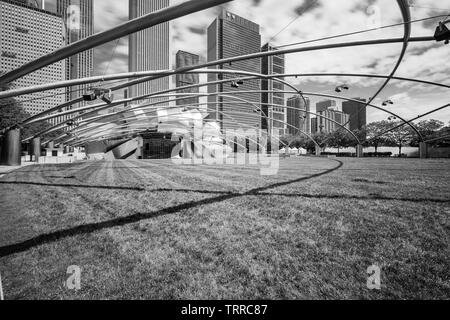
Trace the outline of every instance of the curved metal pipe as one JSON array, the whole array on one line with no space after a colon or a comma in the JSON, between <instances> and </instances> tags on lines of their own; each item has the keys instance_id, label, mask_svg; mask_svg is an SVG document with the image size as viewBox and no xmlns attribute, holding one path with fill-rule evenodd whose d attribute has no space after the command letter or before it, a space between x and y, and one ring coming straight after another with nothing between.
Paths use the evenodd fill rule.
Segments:
<instances>
[{"instance_id":1,"label":"curved metal pipe","mask_svg":"<svg viewBox=\"0 0 450 320\"><path fill-rule=\"evenodd\" d=\"M274 121L285 124L290 127L293 128L313 141L317 145L317 141L309 134L289 124L282 121L275 119L271 119ZM219 94L218 96L222 96L242 101L245 103L249 104L256 108L260 107L248 100L239 97L231 96L223 94ZM235 123L244 127L251 127L238 122L232 117L222 112L218 111L220 113L225 116L230 118L235 121ZM138 121L145 121L145 119L136 119L136 115L124 119L120 119L120 121L127 121L131 119ZM104 118L101 116L96 118L95 120L90 120L83 126L86 126L94 122L99 119ZM192 106L194 105L190 104L189 105L177 106L169 108L167 109L174 109ZM147 109L146 105L140 105L138 110ZM79 127L69 132L75 132L75 134L81 134L75 130L79 130ZM152 107L154 108L148 112L154 112L158 107ZM110 115L116 117L118 113ZM202 103L194 104L195 105L203 105ZM126 110L127 113L133 110ZM185 97L181 98L181 99L185 99ZM232 104L229 101L228 104ZM85 133L84 129L82 133ZM234 111L238 114L239 112ZM141 114L146 115L147 113ZM108 124L104 124L103 126ZM149 104L152 105L154 104ZM105 129L108 130L110 129ZM66 142L61 142L64 143Z\"/></svg>"},{"instance_id":2,"label":"curved metal pipe","mask_svg":"<svg viewBox=\"0 0 450 320\"><path fill-rule=\"evenodd\" d=\"M19 68L9 72L0 77L0 83L8 83L49 65L70 57L74 55L128 35L157 25L169 21L200 11L210 8L232 1L233 0L191 0L186 2L153 12L124 23L111 29L93 35L64 47L33 61L27 63Z\"/></svg>"},{"instance_id":3,"label":"curved metal pipe","mask_svg":"<svg viewBox=\"0 0 450 320\"><path fill-rule=\"evenodd\" d=\"M378 96L382 92L392 79L399 67L406 53L411 35L411 22L410 24L411 17L410 13L409 6L406 0L396 0L399 6L402 14L404 25L404 34L402 48L401 52L397 61L392 71L381 87L379 89L369 100L364 107L359 110L359 114L368 107ZM412 125L411 127L417 134L420 140L423 141L423 137L416 127ZM405 121L406 120L399 118L404 122L408 124L412 124ZM349 120L346 125L351 122Z\"/></svg>"},{"instance_id":4,"label":"curved metal pipe","mask_svg":"<svg viewBox=\"0 0 450 320\"><path fill-rule=\"evenodd\" d=\"M437 112L450 106L450 104L446 104L446 105L439 107L428 112L422 115L420 115L412 119L398 125L376 136L369 139L366 139L363 143L371 141L397 129L402 127L408 123L412 123L412 122L422 118L433 113Z\"/></svg>"},{"instance_id":5,"label":"curved metal pipe","mask_svg":"<svg viewBox=\"0 0 450 320\"><path fill-rule=\"evenodd\" d=\"M100 140L104 140L116 138L123 136L121 135L139 134L140 132L144 132L148 130L148 125L144 126L146 127L138 128L131 128L128 130L123 130L119 133L111 134L106 136L102 136L101 135ZM98 140L85 139L80 141L79 141L73 146L78 146L87 143L95 141L100 141ZM250 137L245 137L239 133L235 133L238 137L242 138L243 137L248 139L261 147L263 147L263 145L259 143L255 140ZM111 128L95 133L97 135L100 133L110 130L111 130ZM233 141L233 143L235 143L243 148L245 148L244 146L240 144ZM129 126L130 125L124 125L119 127L120 128L125 128ZM58 144L65 144L70 142L70 140L67 142L62 142ZM228 140L222 136L221 138L229 142L231 142ZM153 118L157 119L157 116ZM168 123L172 123L170 122L165 122ZM182 114L184 113L180 113L178 114ZM94 139L96 138L91 138Z\"/></svg>"},{"instance_id":6,"label":"curved metal pipe","mask_svg":"<svg viewBox=\"0 0 450 320\"><path fill-rule=\"evenodd\" d=\"M315 46L261 52L213 61L199 65L186 67L175 70L168 70L162 71L123 73L123 74L92 78L88 78L61 82L39 86L35 86L27 88L0 92L0 99L49 90L65 87L93 83L97 82L137 77L143 77L141 79L123 84L118 86L104 89L114 91L128 87L140 83L158 79L164 77L175 75L198 69L245 60L260 58L268 56L330 49L381 44L403 43L403 38L395 38L391 39L384 39L365 41L361 41ZM435 41L434 37L418 37L414 38L410 38L409 42L418 42ZM65 107L83 101L79 99L75 99L68 104L66 102Z\"/></svg>"},{"instance_id":7,"label":"curved metal pipe","mask_svg":"<svg viewBox=\"0 0 450 320\"><path fill-rule=\"evenodd\" d=\"M294 86L285 81L277 78L281 77L285 77L288 75L266 75L250 72L230 70L199 70L192 73L202 73L233 74L249 75L249 77L237 78L238 79L250 80L255 78L270 79L281 83L291 88L301 95L306 105L306 100L303 95L303 92L299 90ZM197 88L210 85L230 82L233 79L226 79L228 80L223 80L211 82L204 84L198 84L181 87L174 89L166 90L150 94L123 100L105 106L103 109L107 109L113 106L128 102L139 100L150 97L154 97L161 94L193 88ZM94 105L64 112L57 115L50 116L29 121L27 124L47 120L54 118L63 116L81 111L87 109L91 109L97 106ZM366 104L365 109L368 106L376 108L379 110L386 112L399 118L406 122L402 117L383 108L374 106L370 102ZM418 135L421 138L420 132L412 124L408 124ZM350 101L355 101L357 100L334 96L328 96L335 98ZM100 107L97 111L103 110ZM356 102L361 103L361 100ZM348 124L347 122L344 127ZM355 138L357 137L353 134Z\"/></svg>"},{"instance_id":8,"label":"curved metal pipe","mask_svg":"<svg viewBox=\"0 0 450 320\"><path fill-rule=\"evenodd\" d=\"M339 123L333 119L308 111L299 109L303 112L314 115L332 122L339 126L343 127L346 131L352 135L359 144L360 142L357 136L351 131L348 128L344 127ZM193 96L225 96L228 94L254 93L259 93L268 92L270 91L235 91L237 92L232 92L204 94L197 94L199 95L190 94ZM115 117L120 114L127 113L136 110L140 110L145 106L140 105L126 110L121 111L111 114L106 115L101 119L106 119L110 117ZM282 108L293 110L300 110L295 108L291 107L274 104L270 105L276 106ZM163 102L159 102L148 104L149 105L156 105L164 103L168 103L165 101ZM318 143L310 136L308 136L316 145ZM273 92L286 93L286 91L271 91ZM323 95L306 93L305 94L310 95L314 95L325 96ZM349 99L349 101L356 101L358 100ZM184 99L187 97L184 97L176 100ZM297 93L297 91L293 92L287 92L290 93ZM258 108L260 107L253 104L253 105ZM326 98L331 96L325 95ZM341 99L341 97L336 97ZM86 126L89 122L85 124Z\"/></svg>"},{"instance_id":9,"label":"curved metal pipe","mask_svg":"<svg viewBox=\"0 0 450 320\"><path fill-rule=\"evenodd\" d=\"M96 131L88 131L92 128L88 128L81 133L76 132L72 135L79 136L84 136L88 134L91 135L97 135L100 133L119 128L125 128L129 126L132 126L139 122L148 120L149 119L157 119L157 117L148 117L145 119L136 119L135 117L131 117L126 119L119 119L122 121L129 121L127 124L114 128L105 128L104 130ZM310 135L296 127L277 119L273 119L273 121L281 123L287 125L287 126L296 130L304 135L314 142L314 144L318 145L317 141ZM253 127L246 125L242 124L237 121L232 117L222 112L218 111L220 113L224 116L231 119L233 123L240 125L243 127L248 127L254 129ZM68 144L73 140L73 136L72 139L60 141L59 144ZM64 135L54 140L55 142L62 138L66 136L66 133ZM101 126L97 126L91 129L99 129L107 124ZM277 138L278 141L284 145L285 145L281 140ZM242 112L235 112L241 114L246 114L248 113ZM148 130L148 123L144 124ZM181 116L184 113L180 113ZM134 121L130 121L128 120L136 120ZM221 122L226 122L224 121L218 121ZM145 113L141 115L148 114ZM148 112L154 112L153 111Z\"/></svg>"}]
</instances>

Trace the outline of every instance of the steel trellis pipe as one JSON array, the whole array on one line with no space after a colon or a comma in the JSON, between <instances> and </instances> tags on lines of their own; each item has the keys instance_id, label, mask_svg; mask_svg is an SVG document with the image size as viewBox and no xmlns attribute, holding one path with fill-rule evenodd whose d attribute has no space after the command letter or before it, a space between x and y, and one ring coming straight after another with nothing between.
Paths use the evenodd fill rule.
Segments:
<instances>
[{"instance_id":1,"label":"steel trellis pipe","mask_svg":"<svg viewBox=\"0 0 450 320\"><path fill-rule=\"evenodd\" d=\"M108 30L93 35L64 47L38 59L30 62L17 69L7 73L0 77L0 83L9 83L28 74L51 64L70 57L74 55L87 50L134 33L157 25L178 18L232 1L233 0L191 0L186 2L153 12L127 22Z\"/></svg>"},{"instance_id":2,"label":"steel trellis pipe","mask_svg":"<svg viewBox=\"0 0 450 320\"><path fill-rule=\"evenodd\" d=\"M303 93L294 86L285 81L277 78L286 76L284 75L264 75L256 73L240 71L228 70L200 70L195 72L202 73L234 74L252 75L249 77L240 78L238 79L249 80L256 78L268 79L272 79L272 81L277 81L291 88L301 95L306 104L306 102ZM232 79L228 79L219 81L211 82L204 84L197 84L189 86L180 87L175 89L166 90L146 95L125 100L108 105L103 109L107 109L113 106L127 102L141 100L145 98L154 97L159 94L167 93L186 89L191 88L197 88L214 84L226 83L232 81ZM33 120L28 122L29 123L51 119L56 117L60 117L69 114L76 113L82 110L90 109L96 106L88 106L90 107L81 108L61 113L57 115L47 117ZM384 109L367 103L365 107L370 106L378 109L388 113L397 117L403 121L406 122L402 117ZM418 130L414 126L409 123L408 125L416 132L419 137L422 137ZM337 96L329 96L331 97L341 99L345 99ZM357 100L346 99L344 100L351 101L355 101ZM362 103L359 100L358 103Z\"/></svg>"}]
</instances>

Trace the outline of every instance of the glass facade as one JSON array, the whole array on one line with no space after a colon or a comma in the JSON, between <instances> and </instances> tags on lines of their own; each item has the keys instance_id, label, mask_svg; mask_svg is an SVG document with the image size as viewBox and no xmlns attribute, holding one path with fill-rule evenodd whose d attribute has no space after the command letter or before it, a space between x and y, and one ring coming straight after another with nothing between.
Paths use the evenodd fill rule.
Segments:
<instances>
[{"instance_id":1,"label":"glass facade","mask_svg":"<svg viewBox=\"0 0 450 320\"><path fill-rule=\"evenodd\" d=\"M226 58L244 55L261 51L261 38L259 25L225 10L224 9L208 28L207 34L208 40L208 61L213 61ZM252 102L252 106L246 103L239 103L238 100L226 97L208 97L208 106L209 118L220 122L222 130L231 129L261 129L261 115L254 112L255 107L259 107L261 98L259 93L244 93L235 95ZM232 88L230 83L208 86L208 93L218 92L260 91L260 80L245 81L237 88ZM261 67L261 63L260 59L240 61L229 64L212 67L213 68L244 71L260 73ZM208 76L208 81L214 81L239 77L238 75L218 75L212 74Z\"/></svg>"},{"instance_id":2,"label":"glass facade","mask_svg":"<svg viewBox=\"0 0 450 320\"><path fill-rule=\"evenodd\" d=\"M262 118L262 129L271 132L275 132L281 135L285 135L288 130L286 122L287 122L287 111L285 107L285 94L282 92L269 92L261 94L261 101L263 113L267 115L269 119ZM275 56L263 57L261 60L261 73L266 75L279 74L285 74L285 62L284 55L277 55ZM262 79L262 90L266 91L284 91L285 89L284 84L271 80ZM273 50L269 43L262 47L262 51L269 51Z\"/></svg>"},{"instance_id":3,"label":"glass facade","mask_svg":"<svg viewBox=\"0 0 450 320\"><path fill-rule=\"evenodd\" d=\"M367 124L367 108L364 109L366 100L362 98L354 98L354 100L358 100L362 102L362 103L355 102L351 101L344 101L342 104L342 109L344 113L349 114L350 118L350 130L354 131L355 130L360 130L364 128Z\"/></svg>"},{"instance_id":4,"label":"glass facade","mask_svg":"<svg viewBox=\"0 0 450 320\"><path fill-rule=\"evenodd\" d=\"M129 72L139 71L162 70L167 70L172 69L171 34L171 26L170 22L166 22L131 35L129 38ZM170 6L170 0L129 0L129 16L130 20L141 16ZM133 86L129 89L130 97L140 96L160 91L167 90L171 87L171 79L168 77L163 78L143 83ZM146 101L165 101L169 98L161 98L159 99L146 99Z\"/></svg>"},{"instance_id":5,"label":"glass facade","mask_svg":"<svg viewBox=\"0 0 450 320\"><path fill-rule=\"evenodd\" d=\"M62 17L57 14L43 10L37 7L15 1L8 1L0 0L0 72L6 72L11 71L27 63L63 47L63 24ZM66 89L57 89L18 97L17 99L22 105L25 111L32 115L36 115L64 102ZM60 61L14 81L11 89L61 81L65 79L65 61Z\"/></svg>"},{"instance_id":6,"label":"glass facade","mask_svg":"<svg viewBox=\"0 0 450 320\"><path fill-rule=\"evenodd\" d=\"M93 0L58 0L56 3L56 10L58 14L62 16L65 26L64 43L67 45L85 38L92 35L94 32L93 15ZM94 63L93 58L94 50L90 49L73 56L66 60L66 79L69 80L89 77L93 74ZM86 91L87 91L90 85L85 85L67 88L67 92L66 99L69 101L77 98Z\"/></svg>"},{"instance_id":7,"label":"glass facade","mask_svg":"<svg viewBox=\"0 0 450 320\"><path fill-rule=\"evenodd\" d=\"M288 107L287 112L287 121L289 125L288 129L288 133L294 135L298 135L301 131L308 134L311 134L311 119L310 108L310 102L309 98L305 97L305 100L299 95L292 97L288 99L287 104ZM304 104L306 99L306 105Z\"/></svg>"},{"instance_id":8,"label":"glass facade","mask_svg":"<svg viewBox=\"0 0 450 320\"><path fill-rule=\"evenodd\" d=\"M176 69L178 69L189 66L198 65L199 63L199 56L188 52L182 51L178 51L176 55ZM192 85L199 84L199 74L176 74L176 88L180 87ZM195 105L194 107L198 109L199 97L194 97L176 101L178 105ZM176 93L199 93L199 88L191 88L178 91Z\"/></svg>"}]
</instances>

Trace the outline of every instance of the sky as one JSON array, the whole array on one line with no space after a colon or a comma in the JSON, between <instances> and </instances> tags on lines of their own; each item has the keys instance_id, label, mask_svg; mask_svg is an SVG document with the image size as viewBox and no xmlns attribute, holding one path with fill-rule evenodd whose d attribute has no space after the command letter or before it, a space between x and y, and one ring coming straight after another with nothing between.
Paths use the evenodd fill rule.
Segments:
<instances>
[{"instance_id":1,"label":"sky","mask_svg":"<svg viewBox=\"0 0 450 320\"><path fill-rule=\"evenodd\" d=\"M263 45L269 41L275 45L284 45L383 26L402 22L402 16L396 1L390 0L236 0L224 5L229 11L260 24ZM364 73L386 75L391 74L403 46L399 43L395 44L324 50L286 55L286 73ZM448 89L433 86L401 81L392 81L373 103L377 105L388 99L394 102L388 109L406 118L412 118L450 102ZM434 42L411 43L396 76L419 79L450 84L448 77L450 69L450 45ZM206 54L206 29L218 14L220 8L213 8L184 17L173 21L173 55L179 50L192 52L201 56L204 61ZM336 86L344 83L349 85L350 90L341 94L347 97L369 98L374 95L384 81L377 79L342 77L299 77L288 80L302 91L335 94L334 90ZM438 22L450 13L450 0L410 0L412 20L436 16L442 17L412 24L412 36L433 36ZM128 72L128 39L124 38L117 41L95 49L95 74L101 74ZM99 32L115 26L128 20L128 1L120 0L94 0L95 31ZM333 43L388 38L403 38L403 25L376 31L306 44L300 46L312 46ZM371 107L368 111L368 122L386 120L389 115ZM450 124L450 107L423 119L437 119ZM321 98L312 98L312 110ZM173 3L180 3L186 0L173 0Z\"/></svg>"}]
</instances>

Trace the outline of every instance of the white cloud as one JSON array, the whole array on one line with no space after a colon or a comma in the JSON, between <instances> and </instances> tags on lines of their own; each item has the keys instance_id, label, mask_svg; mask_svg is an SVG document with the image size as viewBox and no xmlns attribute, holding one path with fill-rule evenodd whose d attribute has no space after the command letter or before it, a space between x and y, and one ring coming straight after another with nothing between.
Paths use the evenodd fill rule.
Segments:
<instances>
[{"instance_id":1,"label":"white cloud","mask_svg":"<svg viewBox=\"0 0 450 320\"><path fill-rule=\"evenodd\" d=\"M367 12L370 3L378 8L380 25L386 25L401 22L401 14L396 1L388 0L363 1L357 0L319 0L320 6L302 15L274 39L275 44L287 44L365 29L375 21ZM389 74L398 58L402 44L384 45L348 48L299 53L287 56L287 72L333 72ZM267 41L296 18L296 9L306 1L296 1L262 0L256 7L253 0L236 0L227 5L229 10L260 24L263 42ZM410 44L408 52L397 74L404 77L415 77L432 81L448 82L447 77L450 71L448 60L450 47L432 42ZM378 102L391 97L399 97L401 102L394 108L405 116L415 115L427 106L439 106L448 100L448 91L428 86L394 81L383 91ZM206 57L206 34L199 34L196 30L205 30L217 14L217 9L210 9L181 18L173 22L174 38L173 48L174 52L181 49ZM337 82L344 81L353 87L349 95L367 97L376 92L383 81L377 79L317 77L305 80L300 77L297 82L300 86L304 85L316 91L333 90ZM106 30L126 20L128 16L128 1L118 0L95 0L96 17L96 30ZM450 0L414 0L415 7L411 9L413 19L450 13ZM337 42L399 37L403 37L403 26L396 27L340 38L302 45L306 46ZM117 57L110 66L109 73L126 71L127 42L125 38L117 50ZM412 28L413 36L433 36L437 20L426 23L413 23ZM371 111L369 116L371 120L387 116ZM443 111L438 116L450 118L450 112ZM105 63L100 61L97 69L103 70ZM177 4L183 0L176 0ZM430 9L435 8L448 10Z\"/></svg>"}]
</instances>

